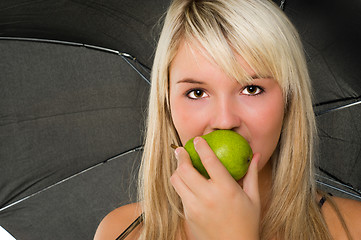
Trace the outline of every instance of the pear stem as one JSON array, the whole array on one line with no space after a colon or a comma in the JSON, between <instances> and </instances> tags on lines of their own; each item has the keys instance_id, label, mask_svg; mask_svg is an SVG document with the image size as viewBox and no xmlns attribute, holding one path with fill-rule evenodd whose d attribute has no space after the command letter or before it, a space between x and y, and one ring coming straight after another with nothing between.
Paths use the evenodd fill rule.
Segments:
<instances>
[{"instance_id":1,"label":"pear stem","mask_svg":"<svg viewBox=\"0 0 361 240\"><path fill-rule=\"evenodd\" d=\"M170 146L174 149L178 149L176 148L180 147L172 143Z\"/></svg>"}]
</instances>

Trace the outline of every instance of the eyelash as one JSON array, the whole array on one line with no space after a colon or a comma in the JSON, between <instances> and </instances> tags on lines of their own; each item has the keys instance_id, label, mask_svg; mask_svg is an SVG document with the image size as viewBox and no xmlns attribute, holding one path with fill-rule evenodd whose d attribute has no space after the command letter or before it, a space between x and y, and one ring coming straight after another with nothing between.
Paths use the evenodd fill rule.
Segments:
<instances>
[{"instance_id":1,"label":"eyelash","mask_svg":"<svg viewBox=\"0 0 361 240\"><path fill-rule=\"evenodd\" d=\"M245 87L244 87L241 92L242 93L248 89L252 88L250 87L255 87L256 89L256 93L252 94L251 93L247 94L243 94L249 96L257 96L263 93L264 93L265 90L261 87L256 85L249 85ZM190 94L193 93L193 94L197 91L201 91L202 95L205 94L205 90L198 88L194 88L196 89L191 89L188 91L187 91L185 95L190 99L193 100L197 100L201 98L202 97L196 98L198 97L190 97Z\"/></svg>"}]
</instances>

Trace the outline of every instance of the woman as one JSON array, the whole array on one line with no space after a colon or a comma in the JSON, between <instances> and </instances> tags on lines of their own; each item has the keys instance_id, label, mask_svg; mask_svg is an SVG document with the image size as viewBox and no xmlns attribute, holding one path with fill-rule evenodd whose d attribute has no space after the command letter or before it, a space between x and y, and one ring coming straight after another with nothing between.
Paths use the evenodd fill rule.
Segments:
<instances>
[{"instance_id":1,"label":"woman","mask_svg":"<svg viewBox=\"0 0 361 240\"><path fill-rule=\"evenodd\" d=\"M143 222L125 239L324 239L360 239L361 233L361 204L355 201L325 196L321 202L327 199L320 210L319 203L321 197L316 190L313 168L313 149L315 134L315 121L311 102L309 78L301 44L296 30L278 7L268 0L236 0L218 1L174 0L168 11L158 45L152 70L152 84L150 96L146 139L140 174L139 202L118 208L108 215L99 226L95 239L115 239L135 219L143 213ZM233 180L202 138L195 138L195 146L211 178L206 180L192 167L189 157L183 147L173 150L169 145L173 143L182 146L191 138L203 135L218 129L229 129L237 132L248 140L255 153L246 177L237 182Z\"/></svg>"}]
</instances>

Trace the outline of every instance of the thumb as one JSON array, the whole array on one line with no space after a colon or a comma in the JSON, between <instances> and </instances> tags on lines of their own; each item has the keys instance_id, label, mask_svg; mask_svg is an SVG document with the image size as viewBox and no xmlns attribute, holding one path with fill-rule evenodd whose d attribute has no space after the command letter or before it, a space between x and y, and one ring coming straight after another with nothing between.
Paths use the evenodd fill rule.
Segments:
<instances>
[{"instance_id":1,"label":"thumb","mask_svg":"<svg viewBox=\"0 0 361 240\"><path fill-rule=\"evenodd\" d=\"M258 153L254 154L254 155L250 165L247 173L243 180L243 188L244 192L248 195L252 202L259 204L260 204L259 188L258 183L258 163L262 154Z\"/></svg>"}]
</instances>

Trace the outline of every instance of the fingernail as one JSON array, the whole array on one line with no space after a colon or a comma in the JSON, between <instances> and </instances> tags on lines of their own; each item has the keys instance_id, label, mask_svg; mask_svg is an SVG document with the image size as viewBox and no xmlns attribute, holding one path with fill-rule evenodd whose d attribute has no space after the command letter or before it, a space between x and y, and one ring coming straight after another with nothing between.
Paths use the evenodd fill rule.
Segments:
<instances>
[{"instance_id":1,"label":"fingernail","mask_svg":"<svg viewBox=\"0 0 361 240\"><path fill-rule=\"evenodd\" d=\"M197 146L200 139L200 137L195 137L193 141L193 143L196 150L197 148Z\"/></svg>"},{"instance_id":2,"label":"fingernail","mask_svg":"<svg viewBox=\"0 0 361 240\"><path fill-rule=\"evenodd\" d=\"M201 137L195 137L193 141L194 144L197 144L199 142L200 138Z\"/></svg>"},{"instance_id":3,"label":"fingernail","mask_svg":"<svg viewBox=\"0 0 361 240\"><path fill-rule=\"evenodd\" d=\"M175 155L177 159L180 151L180 147L179 147L177 148L176 148L174 152L175 152Z\"/></svg>"},{"instance_id":4,"label":"fingernail","mask_svg":"<svg viewBox=\"0 0 361 240\"><path fill-rule=\"evenodd\" d=\"M175 157L177 161L176 160L177 164L177 167L179 167L179 163L180 161L179 157L180 151L180 147L176 148L178 149L175 149L174 153L175 151Z\"/></svg>"}]
</instances>

